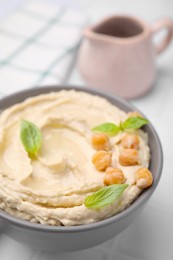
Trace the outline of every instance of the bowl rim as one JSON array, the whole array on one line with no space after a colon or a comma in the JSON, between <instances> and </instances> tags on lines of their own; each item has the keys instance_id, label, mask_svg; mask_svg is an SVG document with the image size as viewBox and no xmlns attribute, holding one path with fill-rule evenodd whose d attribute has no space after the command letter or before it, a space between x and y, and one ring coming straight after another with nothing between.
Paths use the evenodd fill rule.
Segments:
<instances>
[{"instance_id":1,"label":"bowl rim","mask_svg":"<svg viewBox=\"0 0 173 260\"><path fill-rule=\"evenodd\" d=\"M127 217L143 205L151 196L155 190L160 180L162 172L163 166L163 152L160 140L158 135L155 129L151 123L147 126L154 136L157 145L159 157L158 164L159 164L158 169L157 175L153 184L150 188L142 192L142 193L131 205L121 212L116 215L110 217L100 221L91 223L74 226L52 226L43 224L33 223L29 221L13 216L0 209L0 221L3 220L13 225L23 228L42 232L47 231L47 232L68 233L73 233L87 231L100 228L121 220ZM121 103L125 108L140 112L143 116L144 115L141 111L128 101L125 100L120 97L114 95L97 89L85 86L80 86L61 84L63 85L50 85L42 87L43 86L34 87L13 93L4 97L0 100L0 107L2 107L1 103L7 103L12 101L12 100L21 96L27 96L20 101L10 105L9 106L19 103L30 97L33 97L42 94L53 92L57 92L61 90L71 90L82 91L88 93L92 95L97 95L102 97L106 99L112 104L112 100L116 103Z\"/></svg>"}]
</instances>

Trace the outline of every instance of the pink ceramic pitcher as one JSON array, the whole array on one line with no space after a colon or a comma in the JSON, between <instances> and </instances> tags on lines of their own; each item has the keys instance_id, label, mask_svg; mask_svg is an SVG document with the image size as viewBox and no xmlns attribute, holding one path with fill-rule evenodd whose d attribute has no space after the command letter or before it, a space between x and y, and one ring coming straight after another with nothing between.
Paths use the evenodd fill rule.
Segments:
<instances>
[{"instance_id":1,"label":"pink ceramic pitcher","mask_svg":"<svg viewBox=\"0 0 173 260\"><path fill-rule=\"evenodd\" d=\"M137 97L144 94L146 92L152 87L156 76L156 56L164 51L169 44L173 36L173 22L170 18L165 18L153 23L151 25L135 17L123 15L118 15L107 18L95 25L87 28L84 32L84 40L80 49L78 61L79 69L83 77L89 85L102 89L128 99ZM155 45L152 40L153 35L163 29L168 30L165 36L158 45Z\"/></svg>"}]
</instances>

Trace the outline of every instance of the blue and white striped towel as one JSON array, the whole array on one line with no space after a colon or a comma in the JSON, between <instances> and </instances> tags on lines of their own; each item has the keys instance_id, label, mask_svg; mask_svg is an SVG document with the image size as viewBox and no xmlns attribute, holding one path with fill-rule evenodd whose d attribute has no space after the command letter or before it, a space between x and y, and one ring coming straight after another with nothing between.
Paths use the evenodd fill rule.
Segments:
<instances>
[{"instance_id":1,"label":"blue and white striped towel","mask_svg":"<svg viewBox=\"0 0 173 260\"><path fill-rule=\"evenodd\" d=\"M86 16L78 10L59 5L57 3L48 1L26 1L16 6L0 20L0 97L10 93L30 87L52 84L63 83L68 76L70 67L71 67L75 52L79 44L81 37L81 31L86 23Z\"/></svg>"}]
</instances>

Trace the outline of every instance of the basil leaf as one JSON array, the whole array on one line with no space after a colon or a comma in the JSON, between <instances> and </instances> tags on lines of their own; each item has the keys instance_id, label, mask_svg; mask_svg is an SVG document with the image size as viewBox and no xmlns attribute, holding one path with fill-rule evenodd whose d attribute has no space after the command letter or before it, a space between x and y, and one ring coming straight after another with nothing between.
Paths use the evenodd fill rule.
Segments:
<instances>
[{"instance_id":1,"label":"basil leaf","mask_svg":"<svg viewBox=\"0 0 173 260\"><path fill-rule=\"evenodd\" d=\"M125 129L136 129L140 128L145 125L149 123L150 122L146 119L141 117L131 117L126 120L126 121L122 123L122 128Z\"/></svg>"},{"instance_id":2,"label":"basil leaf","mask_svg":"<svg viewBox=\"0 0 173 260\"><path fill-rule=\"evenodd\" d=\"M102 188L96 192L86 197L85 201L84 203L87 208L99 209L111 204L121 196L124 191L128 186L128 184L112 184L114 185L107 186Z\"/></svg>"},{"instance_id":3,"label":"basil leaf","mask_svg":"<svg viewBox=\"0 0 173 260\"><path fill-rule=\"evenodd\" d=\"M25 149L30 155L34 155L37 153L41 146L42 138L41 132L38 127L34 124L28 121L24 120L21 121L20 137L23 145Z\"/></svg>"},{"instance_id":4,"label":"basil leaf","mask_svg":"<svg viewBox=\"0 0 173 260\"><path fill-rule=\"evenodd\" d=\"M109 135L110 136L116 135L120 130L120 127L112 123L105 123L100 125L99 125L93 128L92 131L103 132Z\"/></svg>"}]
</instances>

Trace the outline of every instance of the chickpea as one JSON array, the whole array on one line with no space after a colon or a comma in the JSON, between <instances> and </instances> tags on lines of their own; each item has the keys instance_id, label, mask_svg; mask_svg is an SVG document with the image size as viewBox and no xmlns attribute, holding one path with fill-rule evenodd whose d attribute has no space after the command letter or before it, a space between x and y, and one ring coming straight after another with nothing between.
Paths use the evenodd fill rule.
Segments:
<instances>
[{"instance_id":1,"label":"chickpea","mask_svg":"<svg viewBox=\"0 0 173 260\"><path fill-rule=\"evenodd\" d=\"M136 111L133 111L128 113L128 117L143 117L140 113Z\"/></svg>"},{"instance_id":2,"label":"chickpea","mask_svg":"<svg viewBox=\"0 0 173 260\"><path fill-rule=\"evenodd\" d=\"M123 138L121 143L123 147L123 148L138 149L139 149L139 137L137 135L133 134L134 135L130 134L126 134Z\"/></svg>"},{"instance_id":3,"label":"chickpea","mask_svg":"<svg viewBox=\"0 0 173 260\"><path fill-rule=\"evenodd\" d=\"M92 144L95 149L98 150L104 150L109 151L111 148L111 146L109 138L106 134L102 133L96 133L95 135L94 133L91 139Z\"/></svg>"},{"instance_id":4,"label":"chickpea","mask_svg":"<svg viewBox=\"0 0 173 260\"><path fill-rule=\"evenodd\" d=\"M124 183L126 179L121 169L117 168L109 167L106 169L106 173L104 179L104 183L105 185L120 184Z\"/></svg>"},{"instance_id":5,"label":"chickpea","mask_svg":"<svg viewBox=\"0 0 173 260\"><path fill-rule=\"evenodd\" d=\"M120 154L119 159L119 163L123 166L130 166L137 165L139 164L138 151L135 149L123 149L121 153Z\"/></svg>"},{"instance_id":6,"label":"chickpea","mask_svg":"<svg viewBox=\"0 0 173 260\"><path fill-rule=\"evenodd\" d=\"M136 184L139 188L143 189L147 188L152 185L153 181L153 177L151 172L146 168L142 168L138 169L135 173L135 178Z\"/></svg>"},{"instance_id":7,"label":"chickpea","mask_svg":"<svg viewBox=\"0 0 173 260\"><path fill-rule=\"evenodd\" d=\"M94 155L92 159L92 161L95 166L97 170L101 171L105 171L107 167L111 165L112 158L110 157L112 156L111 152L106 151L102 150L98 151L94 154Z\"/></svg>"}]
</instances>

